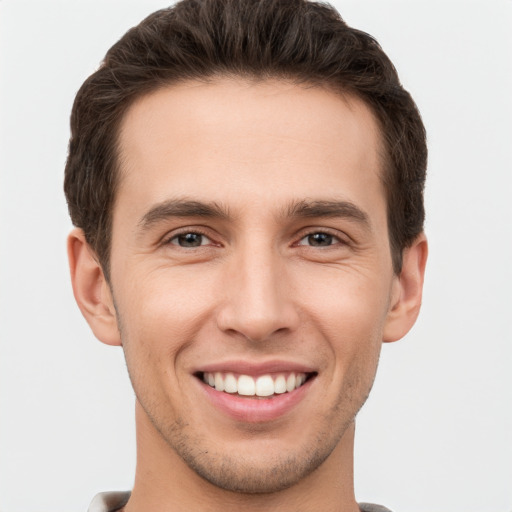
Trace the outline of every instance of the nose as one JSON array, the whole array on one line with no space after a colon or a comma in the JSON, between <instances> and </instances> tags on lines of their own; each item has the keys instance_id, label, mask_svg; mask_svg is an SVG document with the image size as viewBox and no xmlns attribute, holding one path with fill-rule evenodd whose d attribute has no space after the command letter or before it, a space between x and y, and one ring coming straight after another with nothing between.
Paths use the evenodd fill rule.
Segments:
<instances>
[{"instance_id":1,"label":"nose","mask_svg":"<svg viewBox=\"0 0 512 512\"><path fill-rule=\"evenodd\" d=\"M246 247L244 251L234 258L224 278L222 295L223 299L217 315L217 324L220 329L230 334L237 334L252 342L265 341L280 333L292 332L298 327L300 316L297 306L294 301L293 285L288 277L286 266L281 257L269 248Z\"/></svg>"}]
</instances>

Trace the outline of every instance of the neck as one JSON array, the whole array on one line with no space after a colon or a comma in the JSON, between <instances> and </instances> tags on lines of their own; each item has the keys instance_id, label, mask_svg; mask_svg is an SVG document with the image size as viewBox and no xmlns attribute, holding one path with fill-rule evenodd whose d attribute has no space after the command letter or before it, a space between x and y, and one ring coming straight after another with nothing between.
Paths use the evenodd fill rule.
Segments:
<instances>
[{"instance_id":1,"label":"neck","mask_svg":"<svg viewBox=\"0 0 512 512\"><path fill-rule=\"evenodd\" d=\"M348 427L337 446L325 461L309 475L290 487L283 490L267 494L245 494L224 490L210 483L195 473L169 445L155 428L137 401L136 411L137 433L137 462L135 482L131 497L123 512L142 512L148 510L157 510L161 512L171 512L195 510L203 512L233 512L241 510L249 512L294 512L298 510L311 510L355 512L359 511L354 495L353 486L353 461L354 427L353 423Z\"/></svg>"}]
</instances>

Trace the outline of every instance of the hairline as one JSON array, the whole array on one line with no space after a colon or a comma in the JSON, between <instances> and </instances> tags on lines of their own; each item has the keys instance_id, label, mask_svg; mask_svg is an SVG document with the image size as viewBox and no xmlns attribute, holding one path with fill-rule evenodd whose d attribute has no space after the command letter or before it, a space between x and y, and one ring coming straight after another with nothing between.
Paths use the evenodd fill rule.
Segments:
<instances>
[{"instance_id":1,"label":"hairline","mask_svg":"<svg viewBox=\"0 0 512 512\"><path fill-rule=\"evenodd\" d=\"M314 88L333 94L342 99L350 108L350 104L354 99L363 103L368 109L376 123L378 140L377 155L380 162L378 177L381 184L386 206L386 217L387 233L394 274L398 274L401 269L402 249L393 247L389 210L390 200L388 190L393 184L388 182L392 174L392 161L384 131L384 127L376 108L364 95L349 87L345 87L341 82L337 84L335 79L331 80L319 77L318 80L310 79L300 79L299 75L271 73L262 74L228 71L223 72L218 71L194 77L182 77L174 79L156 80L152 83L148 82L147 87L120 103L117 120L113 128L112 197L107 216L104 235L107 243L104 257L98 257L106 280L110 285L110 279L113 226L113 216L123 175L122 133L126 118L129 112L137 103L150 96L166 89L171 89L180 84L194 83L211 84L226 79L255 85L272 82L288 83L305 89ZM397 262L395 252L399 252Z\"/></svg>"}]
</instances>

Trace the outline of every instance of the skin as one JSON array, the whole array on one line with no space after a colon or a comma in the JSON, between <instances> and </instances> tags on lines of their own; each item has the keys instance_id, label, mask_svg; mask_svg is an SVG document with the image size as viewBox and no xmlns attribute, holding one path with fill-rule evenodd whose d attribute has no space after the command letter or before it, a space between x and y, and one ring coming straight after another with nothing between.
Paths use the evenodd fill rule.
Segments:
<instances>
[{"instance_id":1,"label":"skin","mask_svg":"<svg viewBox=\"0 0 512 512\"><path fill-rule=\"evenodd\" d=\"M137 400L136 410L138 455L135 484L126 512L201 510L358 511L353 491L352 460L355 416L371 390L383 341L396 341L409 331L419 312L427 247L423 234L405 252L401 275L393 274L382 182L381 137L374 116L362 101L318 88L305 88L279 81L255 82L221 78L208 84L191 82L162 89L137 101L126 114L120 134L121 177L113 213L111 281L107 284L96 258L78 229L71 233L68 247L75 298L97 337L107 344L122 345ZM235 360L262 364L275 359L307 366L316 372L302 400L288 412L271 421L249 422L228 417L208 400L195 373L206 365ZM187 232L198 246L184 244Z\"/></svg>"}]
</instances>

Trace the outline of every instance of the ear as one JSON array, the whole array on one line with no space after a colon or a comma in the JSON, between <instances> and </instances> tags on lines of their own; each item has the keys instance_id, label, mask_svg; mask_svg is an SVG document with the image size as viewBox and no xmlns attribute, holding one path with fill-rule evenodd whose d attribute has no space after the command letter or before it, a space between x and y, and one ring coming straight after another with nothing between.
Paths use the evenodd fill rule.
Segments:
<instances>
[{"instance_id":1,"label":"ear","mask_svg":"<svg viewBox=\"0 0 512 512\"><path fill-rule=\"evenodd\" d=\"M427 240L423 232L415 239L414 243L403 251L403 260L402 269L399 275L394 277L391 303L384 329L383 342L392 342L401 339L413 326L418 316L421 306L424 276L428 252L428 247Z\"/></svg>"},{"instance_id":2,"label":"ear","mask_svg":"<svg viewBox=\"0 0 512 512\"><path fill-rule=\"evenodd\" d=\"M81 229L74 229L68 236L67 246L72 285L75 299L83 315L97 338L104 343L110 345L121 345L121 342L112 295L109 285L105 278L95 253L88 244Z\"/></svg>"}]
</instances>

